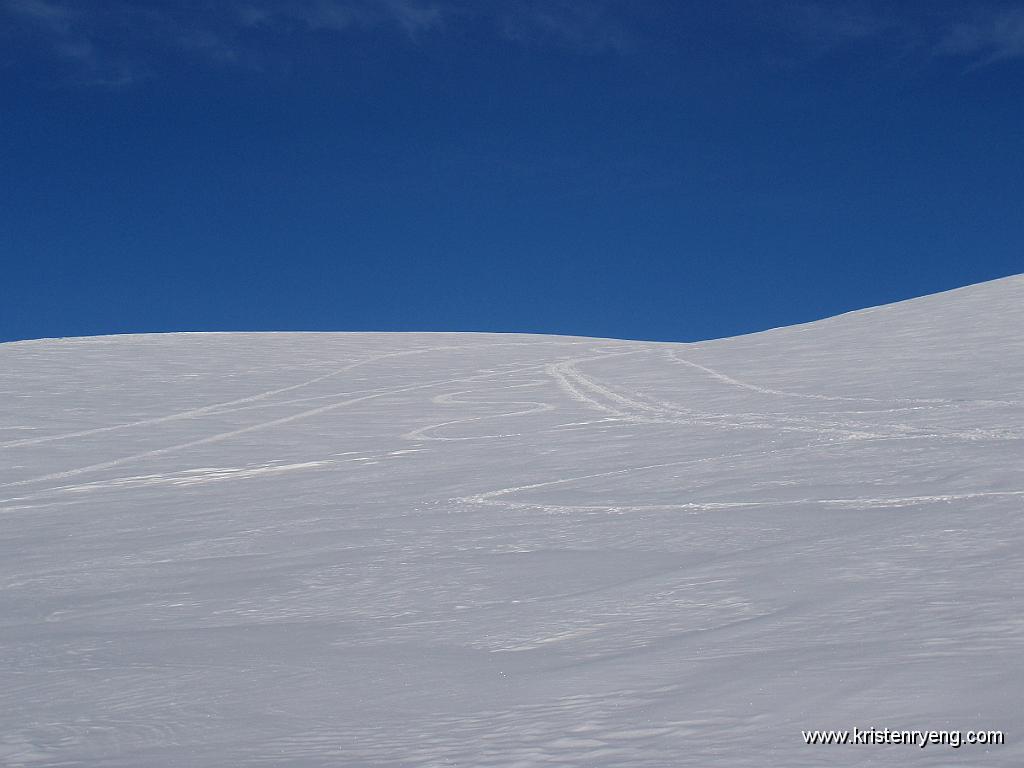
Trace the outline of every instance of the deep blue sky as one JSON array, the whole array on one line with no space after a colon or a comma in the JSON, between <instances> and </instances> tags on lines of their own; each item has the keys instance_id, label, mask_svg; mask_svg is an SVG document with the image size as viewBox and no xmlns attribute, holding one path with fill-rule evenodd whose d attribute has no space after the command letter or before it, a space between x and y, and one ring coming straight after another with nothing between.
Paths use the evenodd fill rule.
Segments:
<instances>
[{"instance_id":1,"label":"deep blue sky","mask_svg":"<svg viewBox=\"0 0 1024 768\"><path fill-rule=\"evenodd\" d=\"M0 0L0 339L174 330L445 330L516 331L680 340L725 336L798 322L1024 271L1024 2L814 2L802 0L604 1L526 0L228 0L218 3L148 0Z\"/></svg>"}]
</instances>

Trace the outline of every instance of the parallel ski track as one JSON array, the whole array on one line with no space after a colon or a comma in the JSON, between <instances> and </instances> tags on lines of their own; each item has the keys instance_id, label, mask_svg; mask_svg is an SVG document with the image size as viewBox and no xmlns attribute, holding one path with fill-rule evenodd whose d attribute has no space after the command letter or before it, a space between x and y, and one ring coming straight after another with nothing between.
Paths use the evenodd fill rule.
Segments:
<instances>
[{"instance_id":1,"label":"parallel ski track","mask_svg":"<svg viewBox=\"0 0 1024 768\"><path fill-rule=\"evenodd\" d=\"M0 488L11 488L66 479L88 473L109 469L140 460L152 458L178 451L224 441L242 435L279 426L320 415L359 403L401 393L417 391L450 384L460 384L512 373L522 373L543 369L544 363L528 364L514 371L494 371L481 374L443 379L402 387L384 389L275 419L173 445L134 454L116 459L67 470L0 484ZM104 429L123 428L161 422L179 418L188 418L183 414L212 413L215 409L213 405L199 409ZM350 371L354 366L404 354L434 352L452 349L452 347L438 347L404 353L392 353L352 364L345 369ZM250 402L255 397L269 397L268 392L227 402L232 405L244 401ZM277 393L308 385L308 381L296 385L271 391ZM343 371L339 370L315 379L319 381ZM508 346L521 346L529 342L511 344ZM79 436L75 434L63 437Z\"/></svg>"}]
</instances>

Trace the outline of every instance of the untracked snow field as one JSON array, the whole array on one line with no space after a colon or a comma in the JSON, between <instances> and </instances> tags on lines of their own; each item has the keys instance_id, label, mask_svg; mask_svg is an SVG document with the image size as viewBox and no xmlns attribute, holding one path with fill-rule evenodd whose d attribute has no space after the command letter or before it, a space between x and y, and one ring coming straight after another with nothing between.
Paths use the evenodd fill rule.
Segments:
<instances>
[{"instance_id":1,"label":"untracked snow field","mask_svg":"<svg viewBox=\"0 0 1024 768\"><path fill-rule=\"evenodd\" d=\"M687 344L487 334L173 334L47 340L0 344L0 766L176 766L1024 766L1024 277L1018 277L742 338ZM1003 730L1003 745L805 745L802 730Z\"/></svg>"}]
</instances>

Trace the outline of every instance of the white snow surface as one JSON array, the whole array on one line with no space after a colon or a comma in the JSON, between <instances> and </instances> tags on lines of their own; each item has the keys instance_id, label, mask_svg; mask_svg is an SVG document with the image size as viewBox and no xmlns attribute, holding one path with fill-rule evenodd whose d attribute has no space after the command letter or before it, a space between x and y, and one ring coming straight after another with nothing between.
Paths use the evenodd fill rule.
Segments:
<instances>
[{"instance_id":1,"label":"white snow surface","mask_svg":"<svg viewBox=\"0 0 1024 768\"><path fill-rule=\"evenodd\" d=\"M406 333L170 334L47 340L0 344L0 764L8 766L1022 766L1024 750L1024 275L743 338L688 344L516 335ZM858 728L1004 730L1003 746L805 746L801 730Z\"/></svg>"}]
</instances>

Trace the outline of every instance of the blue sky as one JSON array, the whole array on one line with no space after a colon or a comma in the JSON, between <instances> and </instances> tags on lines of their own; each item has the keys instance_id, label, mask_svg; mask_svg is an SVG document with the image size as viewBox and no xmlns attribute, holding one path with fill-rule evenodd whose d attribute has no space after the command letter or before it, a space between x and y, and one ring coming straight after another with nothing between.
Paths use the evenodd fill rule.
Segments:
<instances>
[{"instance_id":1,"label":"blue sky","mask_svg":"<svg viewBox=\"0 0 1024 768\"><path fill-rule=\"evenodd\" d=\"M784 325L1024 271L1024 2L903 2L511 0L231 0L220 2L0 0L0 339L180 330L437 330L514 331L671 340L714 338Z\"/></svg>"}]
</instances>

